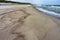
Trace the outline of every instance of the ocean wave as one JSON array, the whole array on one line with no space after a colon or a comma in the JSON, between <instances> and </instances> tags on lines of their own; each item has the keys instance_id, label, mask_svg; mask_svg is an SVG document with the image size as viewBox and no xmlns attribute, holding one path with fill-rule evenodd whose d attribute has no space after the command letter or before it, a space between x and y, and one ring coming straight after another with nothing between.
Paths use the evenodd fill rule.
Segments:
<instances>
[{"instance_id":1,"label":"ocean wave","mask_svg":"<svg viewBox=\"0 0 60 40\"><path fill-rule=\"evenodd\" d=\"M44 10L46 9L36 7L36 9L37 9L45 13L46 14L53 16L60 18L60 13L57 13L52 11Z\"/></svg>"}]
</instances>

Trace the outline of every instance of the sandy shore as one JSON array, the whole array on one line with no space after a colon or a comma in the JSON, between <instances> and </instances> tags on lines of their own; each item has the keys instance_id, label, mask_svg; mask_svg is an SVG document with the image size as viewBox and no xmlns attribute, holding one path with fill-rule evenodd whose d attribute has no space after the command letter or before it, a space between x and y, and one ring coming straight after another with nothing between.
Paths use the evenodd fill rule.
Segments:
<instances>
[{"instance_id":1,"label":"sandy shore","mask_svg":"<svg viewBox=\"0 0 60 40\"><path fill-rule=\"evenodd\" d=\"M52 30L54 30L49 33L52 35L47 36L45 40L60 40L60 19L58 19L54 17L46 15L40 12L35 9L30 5L16 5L12 6L4 6L6 7L2 6L4 7L0 6L0 40L14 40L15 37L16 39L16 35L11 33L11 31L14 29L11 29L19 24L19 22L21 22L20 25L22 25L22 20L23 20L30 15L35 14L39 14L43 16L44 17L50 18L57 26L58 27L52 27ZM46 19L46 21L47 21L47 20ZM19 38L19 40L20 40L20 39Z\"/></svg>"}]
</instances>

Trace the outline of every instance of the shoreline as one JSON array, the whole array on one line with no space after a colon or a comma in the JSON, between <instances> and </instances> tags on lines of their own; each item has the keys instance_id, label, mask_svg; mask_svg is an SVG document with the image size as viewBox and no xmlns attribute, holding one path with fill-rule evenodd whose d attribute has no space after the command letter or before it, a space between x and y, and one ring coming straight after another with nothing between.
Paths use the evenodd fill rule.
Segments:
<instances>
[{"instance_id":1,"label":"shoreline","mask_svg":"<svg viewBox=\"0 0 60 40\"><path fill-rule=\"evenodd\" d=\"M35 7L37 10L43 12L45 14L52 16L59 18L60 18L60 14L55 12L46 10L42 8Z\"/></svg>"}]
</instances>

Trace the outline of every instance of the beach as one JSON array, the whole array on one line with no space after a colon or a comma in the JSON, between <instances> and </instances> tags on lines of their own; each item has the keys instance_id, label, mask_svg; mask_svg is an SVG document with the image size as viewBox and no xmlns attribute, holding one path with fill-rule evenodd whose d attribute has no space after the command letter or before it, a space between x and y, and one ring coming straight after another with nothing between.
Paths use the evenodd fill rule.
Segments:
<instances>
[{"instance_id":1,"label":"beach","mask_svg":"<svg viewBox=\"0 0 60 40\"><path fill-rule=\"evenodd\" d=\"M0 40L13 40L18 36L16 34L12 34L11 32L15 27L16 25L17 27L19 23L19 21L21 26L23 22L21 21L23 20L29 16L29 15L33 15L36 14L34 15L39 14L44 17L43 20L46 16L47 20L45 21L50 20L53 22L53 25L58 25L56 27L52 27L52 25L48 24L49 25L53 28L48 32L48 33L45 39L43 40L60 40L60 19L57 18L49 15L43 14L45 13L41 12L36 9L31 5L12 5L8 6L0 6ZM20 40L19 38L18 40ZM48 18L49 18L49 19L48 20Z\"/></svg>"}]
</instances>

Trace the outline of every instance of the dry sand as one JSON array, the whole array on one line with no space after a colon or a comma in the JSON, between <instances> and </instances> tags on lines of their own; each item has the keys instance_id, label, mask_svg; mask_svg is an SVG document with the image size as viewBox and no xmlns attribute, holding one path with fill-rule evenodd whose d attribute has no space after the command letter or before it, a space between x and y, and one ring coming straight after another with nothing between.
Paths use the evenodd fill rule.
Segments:
<instances>
[{"instance_id":1,"label":"dry sand","mask_svg":"<svg viewBox=\"0 0 60 40\"><path fill-rule=\"evenodd\" d=\"M45 22L48 20L49 22L47 23L47 25L44 26L48 26L51 27L50 31L47 33L46 37L43 40L60 40L60 19L58 19L54 17L49 16L44 14L38 11L32 7L31 5L18 5L14 7L4 9L0 10L0 40L16 40L16 39L15 39L16 37L18 38L17 40L21 40L21 39L23 40L22 38L19 38L17 36L16 34L12 34L12 31L14 31L15 28L16 28L16 26L18 27L19 24L20 24L20 27L24 22L22 20L23 20L28 17L29 15L37 15L37 14L40 14L44 18L48 19ZM49 20L51 20L49 21ZM50 22L51 21L51 22Z\"/></svg>"}]
</instances>

